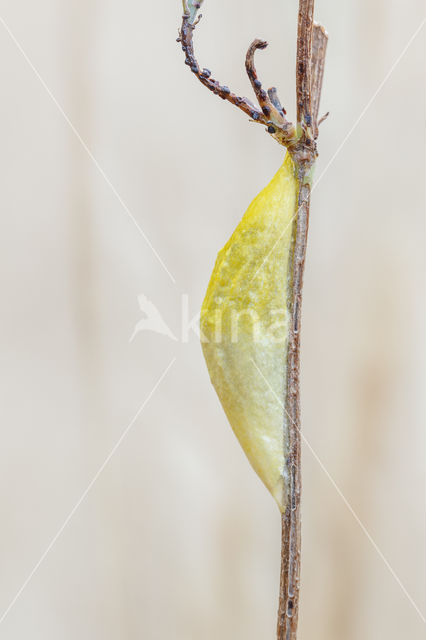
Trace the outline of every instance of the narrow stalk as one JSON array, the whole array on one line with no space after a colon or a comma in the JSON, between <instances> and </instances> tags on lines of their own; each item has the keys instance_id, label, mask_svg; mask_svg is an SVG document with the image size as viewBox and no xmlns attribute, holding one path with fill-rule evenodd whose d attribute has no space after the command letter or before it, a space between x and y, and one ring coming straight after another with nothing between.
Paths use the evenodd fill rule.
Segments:
<instances>
[{"instance_id":1,"label":"narrow stalk","mask_svg":"<svg viewBox=\"0 0 426 640\"><path fill-rule=\"evenodd\" d=\"M208 69L201 69L195 56L193 41L194 30L201 17L198 13L204 0L183 0L184 13L178 39L185 54L185 62L203 85L224 100L234 104L254 121L264 126L269 134L287 149L294 161L298 184L298 197L293 226L293 240L289 266L290 280L287 299L290 323L286 360L287 382L285 393L285 421L284 428L288 433L288 447L286 463L289 481L286 512L282 514L282 539L280 587L277 632L277 640L296 640L298 619L301 537L300 506L301 488L300 386L299 379L300 357L300 332L303 277L308 229L312 173L317 155L316 144L319 125L326 116L318 120L318 115L327 41L327 35L323 27L313 23L314 0L299 0L296 74L297 126L287 120L275 87L264 90L257 74L254 63L254 53L268 44L259 38L253 41L246 55L246 70L259 104L258 108L248 99L237 95L214 79Z\"/></svg>"},{"instance_id":2,"label":"narrow stalk","mask_svg":"<svg viewBox=\"0 0 426 640\"><path fill-rule=\"evenodd\" d=\"M296 640L297 634L299 603L301 541L301 515L300 511L301 489L300 349L300 337L303 277L307 243L312 174L317 154L315 139L319 133L317 121L327 40L326 31L313 23L314 0L299 0L296 78L297 112L297 127L300 137L296 146L289 149L295 163L299 188L290 261L290 281L288 295L288 307L290 319L286 362L287 380L285 399L285 419L288 435L288 447L286 464L289 481L286 510L282 515L281 567L277 633L277 640Z\"/></svg>"},{"instance_id":3,"label":"narrow stalk","mask_svg":"<svg viewBox=\"0 0 426 640\"><path fill-rule=\"evenodd\" d=\"M326 51L328 42L328 35L324 27L314 22L313 32L312 53L311 72L312 90L311 88L312 110L313 133L315 140L318 136L318 128L321 123L328 115L328 113L319 120L319 108L324 71Z\"/></svg>"},{"instance_id":4,"label":"narrow stalk","mask_svg":"<svg viewBox=\"0 0 426 640\"><path fill-rule=\"evenodd\" d=\"M281 565L277 634L278 640L296 640L298 620L301 541L301 521L300 514L301 480L300 396L299 372L300 368L300 334L302 291L309 217L310 193L311 189L309 179L312 166L310 162L296 164L299 187L297 217L296 217L290 269L291 279L289 298L290 323L286 364L287 372L287 383L285 403L285 418L288 434L287 470L289 481L289 490L286 510L282 515L282 532Z\"/></svg>"},{"instance_id":5,"label":"narrow stalk","mask_svg":"<svg viewBox=\"0 0 426 640\"><path fill-rule=\"evenodd\" d=\"M298 123L306 123L307 127L311 126L312 115L311 100L311 87L312 89L311 76L312 42L313 26L314 0L299 0L298 28L297 43L296 70L296 88L297 110L297 119Z\"/></svg>"}]
</instances>

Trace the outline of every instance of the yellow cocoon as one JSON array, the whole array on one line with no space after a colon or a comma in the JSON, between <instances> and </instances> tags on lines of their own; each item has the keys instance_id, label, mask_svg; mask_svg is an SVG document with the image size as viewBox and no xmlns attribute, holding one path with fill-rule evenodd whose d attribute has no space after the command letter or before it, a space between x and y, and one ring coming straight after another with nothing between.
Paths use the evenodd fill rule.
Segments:
<instances>
[{"instance_id":1,"label":"yellow cocoon","mask_svg":"<svg viewBox=\"0 0 426 640\"><path fill-rule=\"evenodd\" d=\"M293 161L287 153L283 164L271 181L253 200L225 247L219 252L202 307L200 324L202 347L211 379L233 430L253 467L284 512L286 505L288 489L285 461L288 447L287 421L284 409L286 378L285 364L287 347L289 318L287 309L288 271L294 217L296 210L298 189Z\"/></svg>"}]
</instances>

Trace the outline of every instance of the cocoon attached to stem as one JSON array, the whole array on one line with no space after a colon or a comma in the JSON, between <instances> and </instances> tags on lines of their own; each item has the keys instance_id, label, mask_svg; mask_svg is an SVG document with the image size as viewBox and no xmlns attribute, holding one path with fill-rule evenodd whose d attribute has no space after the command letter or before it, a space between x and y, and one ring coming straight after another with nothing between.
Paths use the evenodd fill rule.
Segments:
<instances>
[{"instance_id":1,"label":"cocoon attached to stem","mask_svg":"<svg viewBox=\"0 0 426 640\"><path fill-rule=\"evenodd\" d=\"M211 379L232 427L251 464L284 512L288 497L288 475L285 463L288 451L288 427L282 399L286 381L286 356L288 337L289 313L286 305L289 259L292 241L292 221L297 200L297 183L292 156L287 155L282 166L266 188L254 199L227 244L219 253L207 291L201 313L202 346Z\"/></svg>"},{"instance_id":2,"label":"cocoon attached to stem","mask_svg":"<svg viewBox=\"0 0 426 640\"><path fill-rule=\"evenodd\" d=\"M299 0L296 75L297 125L288 121L275 87L264 90L257 74L254 62L255 52L268 46L264 40L255 39L246 54L246 70L259 105L255 106L248 98L239 96L213 78L209 69L200 67L194 53L193 32L201 17L199 12L202 2L183 0L184 13L178 40L185 54L185 62L203 85L244 112L253 121L262 124L270 135L288 150L283 164L271 181L252 202L227 244L219 253L201 311L201 336L203 350L211 379L231 425L252 466L276 500L282 515L281 573L277 633L278 640L296 640L298 615L300 562L300 496L301 492L299 359L303 274L306 249L312 176L317 154L318 126L325 118L318 119L327 37L324 27L313 23L314 0Z\"/></svg>"}]
</instances>

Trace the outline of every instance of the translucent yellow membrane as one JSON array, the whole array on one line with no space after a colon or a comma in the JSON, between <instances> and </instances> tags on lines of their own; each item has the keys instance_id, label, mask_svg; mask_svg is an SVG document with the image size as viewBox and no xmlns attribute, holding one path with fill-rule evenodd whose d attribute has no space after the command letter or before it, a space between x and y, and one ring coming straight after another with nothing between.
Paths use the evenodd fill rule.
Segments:
<instances>
[{"instance_id":1,"label":"translucent yellow membrane","mask_svg":"<svg viewBox=\"0 0 426 640\"><path fill-rule=\"evenodd\" d=\"M285 465L288 437L284 408L286 378L285 363L288 333L287 295L289 254L297 199L297 182L291 157L287 155L282 166L271 181L252 202L225 247L219 252L203 304L201 314L202 347L211 379L231 425L252 466L276 500L281 510L285 510L287 491Z\"/></svg>"}]
</instances>

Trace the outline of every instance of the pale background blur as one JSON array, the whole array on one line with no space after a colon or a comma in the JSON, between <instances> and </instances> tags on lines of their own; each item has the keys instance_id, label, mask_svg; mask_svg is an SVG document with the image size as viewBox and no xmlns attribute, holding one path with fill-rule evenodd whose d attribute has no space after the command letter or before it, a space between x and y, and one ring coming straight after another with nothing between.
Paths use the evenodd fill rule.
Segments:
<instances>
[{"instance_id":1,"label":"pale background blur","mask_svg":"<svg viewBox=\"0 0 426 640\"><path fill-rule=\"evenodd\" d=\"M191 319L199 309L218 249L224 244L253 196L265 185L282 161L282 149L233 107L210 95L188 71L176 39L181 12L180 1L0 0L1 136L1 424L0 638L4 639L83 640L273 640L275 632L278 585L280 525L276 506L246 462L211 387L195 333L182 343L181 294L187 294ZM423 27L320 181L313 197L303 319L303 427L306 437L415 602L426 616L425 392L426 358L424 136L426 26ZM303 450L303 585L300 618L300 640L424 639L425 624L307 447ZM317 0L316 16L331 33L321 111L332 112L321 131L318 179L424 18L424 0ZM296 0L230 2L207 0L196 40L200 63L240 94L252 95L242 66L246 49L253 37L267 38L271 46L256 57L265 85L275 84L293 117ZM136 297L141 293L153 301L179 341L142 331L129 343L135 325L143 316ZM109 186L18 47L21 46L110 181ZM82 502L77 504L137 411L150 398ZM174 284L112 190L117 191L175 279ZM151 397L151 391L173 358L177 359Z\"/></svg>"}]
</instances>

